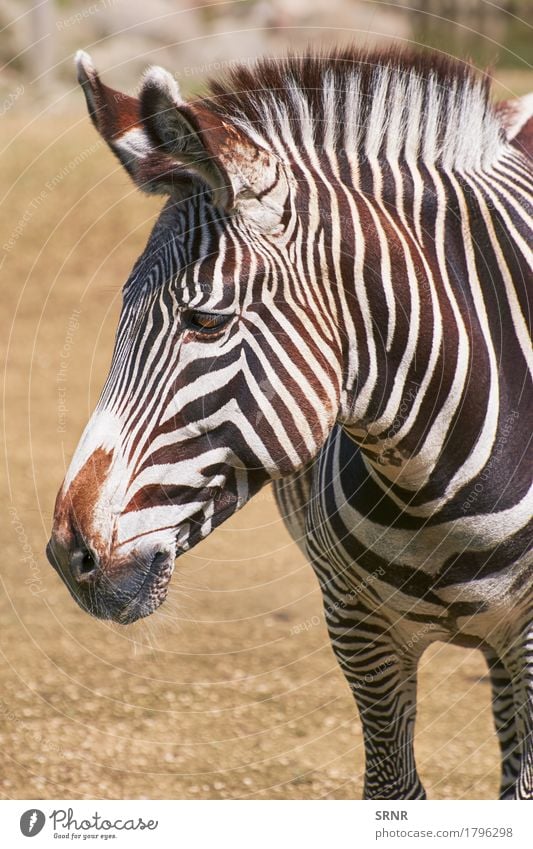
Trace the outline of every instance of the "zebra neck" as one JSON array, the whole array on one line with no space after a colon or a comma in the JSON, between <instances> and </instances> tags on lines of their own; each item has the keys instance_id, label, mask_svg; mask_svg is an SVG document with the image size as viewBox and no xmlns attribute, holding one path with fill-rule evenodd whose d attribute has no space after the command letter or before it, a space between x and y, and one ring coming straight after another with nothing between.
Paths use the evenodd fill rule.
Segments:
<instances>
[{"instance_id":1,"label":"zebra neck","mask_svg":"<svg viewBox=\"0 0 533 849\"><path fill-rule=\"evenodd\" d=\"M478 392L463 396L465 374L471 343L457 295L466 282L450 276L446 267L446 249L453 250L463 237L460 225L447 233L448 247L444 242L444 222L449 194L443 188L454 176L433 170L431 187L421 181L420 186L402 170L392 179L378 179L378 163L367 162L358 171L364 191L352 192L353 243L348 249L348 226L343 227L343 290L350 305L346 336L353 343L347 347L347 390L348 412L343 421L348 434L358 442L370 468L386 481L400 482L407 490L419 490L427 486L441 460L444 438L461 401L464 419L473 421L472 408L487 396L481 385ZM435 410L442 412L435 425ZM424 228L419 222L424 209ZM462 433L471 434L466 426Z\"/></svg>"},{"instance_id":2,"label":"zebra neck","mask_svg":"<svg viewBox=\"0 0 533 849\"><path fill-rule=\"evenodd\" d=\"M342 313L345 344L344 367L346 395L342 407L342 418L354 436L376 444L386 439L389 446L393 435L401 431L399 416L405 418L415 403L419 388L434 365L438 353L444 354L446 346L438 298L441 287L433 244L424 244L424 234L418 234L413 221L414 200L411 192L395 190L376 178L373 165L366 163L365 191L344 188L337 245L343 303L338 305ZM334 224L331 235L333 251L336 241ZM454 363L454 357L450 354L443 362ZM451 378L447 373L444 388Z\"/></svg>"},{"instance_id":3,"label":"zebra neck","mask_svg":"<svg viewBox=\"0 0 533 849\"><path fill-rule=\"evenodd\" d=\"M518 155L508 150L489 170L471 174L424 167L416 180L413 174L382 178L381 190L370 194L343 187L345 202L342 218L342 289L346 304L344 334L349 341L345 362L345 392L339 420L360 445L369 465L382 478L396 481L407 490L426 489L429 505L440 485L447 500L484 470L493 445L502 442L502 458L506 452L519 451L525 399L522 382L513 375L527 375L532 356L525 321L529 306L525 281L531 280L531 253L522 235L531 167ZM498 239L502 220L506 220L506 239ZM510 307L505 313L501 293L507 291ZM500 330L505 319L505 336Z\"/></svg>"}]
</instances>

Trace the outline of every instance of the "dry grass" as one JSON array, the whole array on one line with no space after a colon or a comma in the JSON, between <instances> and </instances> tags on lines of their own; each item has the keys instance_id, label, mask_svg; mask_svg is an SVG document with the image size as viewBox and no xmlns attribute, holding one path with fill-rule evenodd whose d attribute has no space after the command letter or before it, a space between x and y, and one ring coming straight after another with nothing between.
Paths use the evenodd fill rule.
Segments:
<instances>
[{"instance_id":1,"label":"dry grass","mask_svg":"<svg viewBox=\"0 0 533 849\"><path fill-rule=\"evenodd\" d=\"M321 615L319 592L311 569L287 538L268 490L179 564L169 604L155 617L126 630L93 621L78 610L44 558L54 497L73 449L97 397L109 361L122 283L142 246L161 202L135 195L128 180L97 140L81 109L67 120L3 119L10 142L4 155L7 197L0 209L4 245L22 218L29 219L10 251L2 251L4 325L0 340L5 368L5 483L2 530L1 655L0 739L4 756L1 791L8 798L193 798L345 798L361 794L363 759L361 731L353 702L331 653ZM492 728L484 665L479 654L436 644L422 663L417 748L420 769L432 798L494 798L498 781L497 748ZM60 433L57 376L62 359L67 362L65 430ZM68 357L61 356L71 314L82 310ZM84 150L83 161L51 189L45 186ZM290 629L309 620L313 624L295 635Z\"/></svg>"}]
</instances>

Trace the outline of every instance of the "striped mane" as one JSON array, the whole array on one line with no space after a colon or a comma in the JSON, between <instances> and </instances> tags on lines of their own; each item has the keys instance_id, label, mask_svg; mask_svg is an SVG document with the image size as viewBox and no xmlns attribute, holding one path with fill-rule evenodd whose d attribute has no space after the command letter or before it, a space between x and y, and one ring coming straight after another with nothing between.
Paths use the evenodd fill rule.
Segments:
<instances>
[{"instance_id":1,"label":"striped mane","mask_svg":"<svg viewBox=\"0 0 533 849\"><path fill-rule=\"evenodd\" d=\"M297 146L312 146L316 149L345 151L371 158L418 160L447 169L468 170L487 166L497 158L503 143L503 129L490 100L490 80L469 65L436 53L426 54L395 50L372 52L349 49L326 55L289 56L284 59L263 59L252 65L237 65L221 80L211 81L207 98L211 109L222 119L229 117L257 141L292 137Z\"/></svg>"}]
</instances>

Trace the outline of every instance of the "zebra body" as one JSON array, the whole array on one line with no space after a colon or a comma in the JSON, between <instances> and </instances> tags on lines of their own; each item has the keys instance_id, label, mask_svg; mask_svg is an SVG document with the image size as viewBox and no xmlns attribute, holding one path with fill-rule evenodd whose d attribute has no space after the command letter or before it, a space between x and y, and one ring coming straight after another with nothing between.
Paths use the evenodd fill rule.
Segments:
<instances>
[{"instance_id":1,"label":"zebra body","mask_svg":"<svg viewBox=\"0 0 533 849\"><path fill-rule=\"evenodd\" d=\"M501 707L495 704L495 719L502 727L503 768L501 798L512 798L519 767L517 733L514 727L517 707L509 694L510 675L500 658L509 658L509 647L521 644L521 633L531 617L531 555L511 561L508 555L497 556L498 547L454 527L454 520L433 526L394 532L369 518L376 503L376 492L361 455L340 427L336 429L322 450L318 461L302 475L275 483L276 498L287 528L313 564L322 590L325 615L334 651L360 708L367 737L367 770L365 788L366 798L425 798L414 768L412 725L392 745L392 716L387 699L400 696L400 703L394 705L398 720L414 722L416 699L416 666L423 652L434 640L482 650L490 666L499 665L494 697L505 691L508 696ZM478 556L475 570L461 559L461 553L474 545ZM522 544L525 549L530 541L526 529ZM484 575L484 565L490 564L489 575ZM391 559L391 550L402 553Z\"/></svg>"},{"instance_id":2,"label":"zebra body","mask_svg":"<svg viewBox=\"0 0 533 849\"><path fill-rule=\"evenodd\" d=\"M531 282L532 165L528 101L492 108L485 85L471 71L449 61L398 54L360 54L353 52L238 68L227 84L213 83L208 97L194 104L183 102L173 79L159 68L148 72L138 101L105 88L85 55L79 59L80 76L94 123L140 187L171 196L127 284L111 372L58 496L49 556L79 603L94 614L127 622L151 612L164 599L175 557L207 535L270 480L289 531L308 556L320 582L333 648L358 704L364 729L366 757L365 795L370 798L424 798L413 754L417 663L424 649L435 639L480 648L487 658L493 687L494 715L502 752L502 797L533 798L533 634L531 538L531 352L527 285Z\"/></svg>"}]
</instances>

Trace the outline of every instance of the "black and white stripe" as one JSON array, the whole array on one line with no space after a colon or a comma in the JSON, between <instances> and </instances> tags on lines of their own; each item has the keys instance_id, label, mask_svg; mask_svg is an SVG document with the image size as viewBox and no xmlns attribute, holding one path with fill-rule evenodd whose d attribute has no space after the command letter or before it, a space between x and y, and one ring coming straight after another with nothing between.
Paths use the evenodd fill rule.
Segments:
<instances>
[{"instance_id":1,"label":"black and white stripe","mask_svg":"<svg viewBox=\"0 0 533 849\"><path fill-rule=\"evenodd\" d=\"M487 87L470 68L437 57L347 52L328 57L297 57L236 69L200 102L184 103L174 80L160 68L148 71L138 105L113 122L123 130L112 134L101 116L116 108L86 57L80 58L80 74L96 125L142 189L171 194L147 247L128 280L110 375L63 486L64 500L98 449L113 459L94 508L100 524L83 538L104 540L99 569L109 573L149 541L175 556L207 535L271 479L288 529L310 558L319 580L333 648L355 697L363 723L366 752L365 795L370 798L424 798L413 753L417 663L424 649L435 639L480 648L488 660L494 692L494 715L502 749L502 797L533 798L533 663L532 558L530 285L531 281L532 160L512 138L525 138L523 109L507 134L504 113L491 106ZM145 616L165 597L162 589L157 598L135 612ZM74 504L74 525L89 522Z\"/></svg>"}]
</instances>

